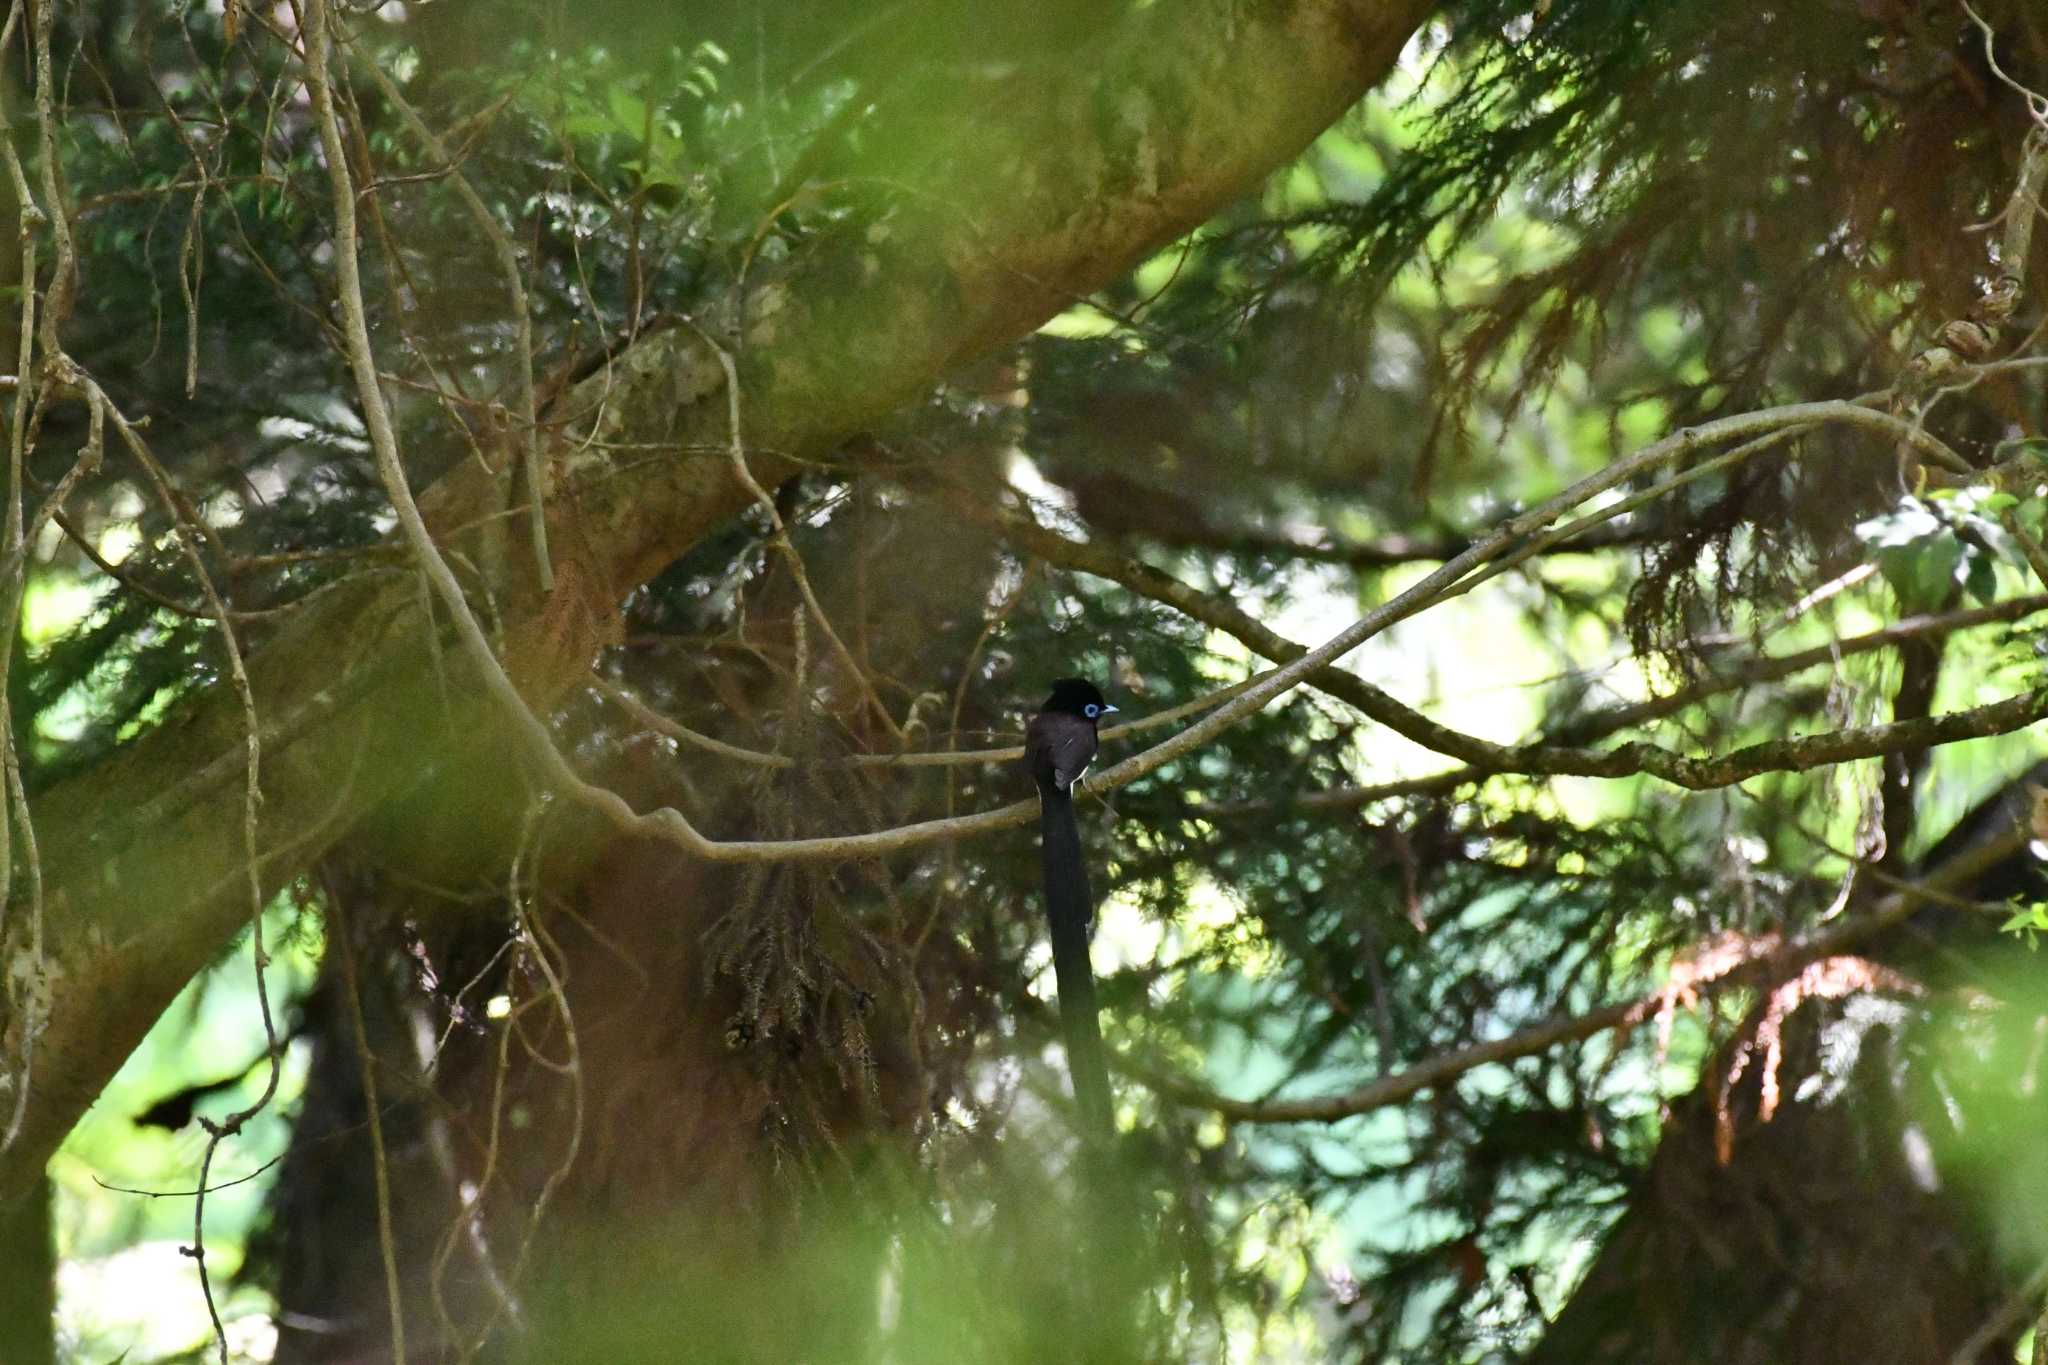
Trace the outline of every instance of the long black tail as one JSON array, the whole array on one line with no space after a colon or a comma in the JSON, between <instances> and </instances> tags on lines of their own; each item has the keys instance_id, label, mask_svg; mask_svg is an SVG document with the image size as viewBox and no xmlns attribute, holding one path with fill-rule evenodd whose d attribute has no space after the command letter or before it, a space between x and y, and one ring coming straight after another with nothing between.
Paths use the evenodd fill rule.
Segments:
<instances>
[{"instance_id":1,"label":"long black tail","mask_svg":"<svg viewBox=\"0 0 2048 1365\"><path fill-rule=\"evenodd\" d=\"M1073 1090L1085 1133L1091 1140L1107 1142L1113 1134L1113 1121L1089 949L1089 931L1094 905L1071 795L1055 788L1041 787L1041 826L1044 887L1062 1023Z\"/></svg>"}]
</instances>

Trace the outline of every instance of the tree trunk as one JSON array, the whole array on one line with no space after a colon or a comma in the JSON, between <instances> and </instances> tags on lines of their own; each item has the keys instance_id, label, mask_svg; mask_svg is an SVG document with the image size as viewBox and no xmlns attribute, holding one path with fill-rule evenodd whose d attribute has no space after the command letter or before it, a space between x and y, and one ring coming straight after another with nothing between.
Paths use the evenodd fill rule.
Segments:
<instances>
[{"instance_id":1,"label":"tree trunk","mask_svg":"<svg viewBox=\"0 0 2048 1365\"><path fill-rule=\"evenodd\" d=\"M49 1179L42 1179L24 1198L0 1206L0 1277L0 1360L12 1365L54 1365L56 1354L54 1326L55 1299L53 1230L51 1220L52 1191Z\"/></svg>"}]
</instances>

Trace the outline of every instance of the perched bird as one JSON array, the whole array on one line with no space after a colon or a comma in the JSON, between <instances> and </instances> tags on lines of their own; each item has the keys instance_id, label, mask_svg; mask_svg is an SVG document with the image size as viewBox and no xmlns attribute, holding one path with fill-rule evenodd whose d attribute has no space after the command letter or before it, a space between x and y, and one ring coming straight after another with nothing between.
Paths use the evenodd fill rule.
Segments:
<instances>
[{"instance_id":1,"label":"perched bird","mask_svg":"<svg viewBox=\"0 0 2048 1365\"><path fill-rule=\"evenodd\" d=\"M1049 697L1027 727L1024 760L1040 794L1043 882L1063 1030L1076 1103L1089 1137L1106 1141L1114 1130L1088 944L1094 905L1071 794L1097 752L1099 720L1117 711L1093 684L1077 677L1057 680Z\"/></svg>"}]
</instances>

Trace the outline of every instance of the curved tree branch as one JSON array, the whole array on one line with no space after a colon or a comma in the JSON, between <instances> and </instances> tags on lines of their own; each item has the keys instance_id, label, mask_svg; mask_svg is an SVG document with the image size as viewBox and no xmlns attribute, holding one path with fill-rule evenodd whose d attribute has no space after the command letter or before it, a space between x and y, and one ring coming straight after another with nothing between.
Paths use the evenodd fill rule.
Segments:
<instances>
[{"instance_id":1,"label":"curved tree branch","mask_svg":"<svg viewBox=\"0 0 2048 1365\"><path fill-rule=\"evenodd\" d=\"M1017 514L1002 514L961 499L962 510L985 521L1015 545L1058 564L1106 578L1228 634L1262 656L1284 665L1264 677L1295 676L1429 750L1466 761L1472 772L1621 778L1646 773L1694 791L1727 786L1764 772L1792 770L2012 731L2048 716L2048 688L1972 710L1753 745L1722 756L1689 757L1644 740L1605 750L1544 743L1503 745L1468 735L1433 720L1357 675L1329 665L1303 669L1306 659L1333 660L1338 641L1364 639L1378 629L1360 629L1377 616L1390 621L1457 592L1468 581L1449 569L1471 558L1476 565L1519 539L1513 522L1316 651L1281 636L1230 602L1202 592L1149 565L1106 547L1071 539ZM1827 649L1775 663L1786 673L1822 661ZM1914 635L1896 629L1866 637L1867 647L1906 641ZM1109 785L1130 780L1123 769L1150 756L1150 750L1094 780ZM1655 717L1648 710L1625 713L1628 724ZM1242 699L1218 710L1221 717L1251 704ZM1984 615L1997 620L2013 609L2007 605ZM1473 579L1488 576L1489 565L1472 574ZM1267 696L1260 681L1252 690Z\"/></svg>"},{"instance_id":2,"label":"curved tree branch","mask_svg":"<svg viewBox=\"0 0 2048 1365\"><path fill-rule=\"evenodd\" d=\"M933 126L958 128L958 144L922 159L883 217L825 237L756 278L716 316L753 320L735 343L757 478L771 483L917 395L953 365L1021 335L1248 190L1302 148L1388 70L1435 0L1291 0L1249 12L1232 0L1202 0L1143 11L1034 105L994 122L960 89L961 108L920 110ZM240 820L218 771L244 743L236 700L214 687L189 700L154 732L36 802L49 890L54 1007L40 1043L37 1083L19 1141L0 1161L0 1199L26 1189L50 1152L177 991L244 922ZM543 706L583 678L617 601L749 501L727 459L717 357L686 328L649 335L554 404L539 424L549 438L547 528L555 589L544 595L526 557L470 555L505 569L490 587L507 623L505 665L527 700ZM500 730L468 658L451 661L446 692L429 682L426 621L411 584L364 577L324 595L285 625L249 665L260 714L278 719L265 734L264 887L277 888L370 814L457 757L492 753ZM506 506L512 471L470 461L419 497L421 521L437 539ZM1112 142L1095 111L1105 81L1128 92ZM877 852L870 841L805 840L810 857ZM1027 812L977 816L932 838L1019 822Z\"/></svg>"}]
</instances>

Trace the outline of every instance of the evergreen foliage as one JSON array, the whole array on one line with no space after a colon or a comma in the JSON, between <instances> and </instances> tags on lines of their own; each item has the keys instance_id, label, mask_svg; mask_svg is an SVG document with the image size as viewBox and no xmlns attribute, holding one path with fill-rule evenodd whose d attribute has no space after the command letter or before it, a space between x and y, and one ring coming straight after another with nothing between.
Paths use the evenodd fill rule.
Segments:
<instances>
[{"instance_id":1,"label":"evergreen foliage","mask_svg":"<svg viewBox=\"0 0 2048 1365\"><path fill-rule=\"evenodd\" d=\"M820 635L762 509L728 521L628 597L595 676L760 762L681 747L587 688L550 718L580 768L648 805L672 800L715 838L783 838L887 828L1020 800L1014 766L861 766L898 745L871 714L870 689L913 751L1010 745L1047 678L1088 674L1142 720L1255 674L1249 645L1125 584L1040 557L1001 530L1019 514L1316 642L1507 518L1664 433L1766 405L1885 390L1990 283L1980 225L2005 208L2030 125L1967 15L1935 4L1461 0L1424 32L1398 75L1265 186L1019 343L955 368L929 394L773 488L776 515L864 679ZM1714 952L1825 933L1935 866L2040 754L2030 733L1769 775L1723 790L1452 768L1327 691L1303 688L1121 790L1078 802L1108 910L1096 957L1138 1203L1157 1358L1280 1358L1304 1337L1345 1359L1479 1362L1553 1349L1616 1272L1599 1247L1635 1245L1683 1134L1769 1129L1774 1104L1878 1144L1919 1130L1960 1175L1939 1216L1994 1305L2040 1260L2038 1161L1972 1127L1983 1112L2009 1125L2015 1029L2042 1006L1996 916L1951 909L1829 955L1875 964L1857 991L1764 968L1712 989ZM866 859L677 872L660 903L604 919L617 849L553 798L469 850L489 874L442 886L366 831L287 897L353 935L395 1130L480 1132L502 1054L519 1114L492 1216L502 1271L536 1202L534 1276L590 1350L636 1348L613 1300L573 1292L595 1211L675 1196L697 1078L733 1061L773 1117L732 1145L772 1166L795 1227L788 1349L819 1359L1054 1359L1094 1302L1061 1273L1073 1206L1030 842L1012 831ZM561 8L507 0L466 21L432 5L346 14L353 45L460 155L447 165L364 75L345 101L364 225L368 316L415 489L483 460L516 429L521 366L504 278L449 178L458 168L523 261L540 408L676 327L740 336L794 262L889 224L897 169L921 157L923 80L1011 82L1088 65L1067 12L830 5L799 17L739 6ZM61 10L61 161L83 273L64 343L146 435L180 497L169 503L115 445L35 554L8 700L32 797L103 764L227 675L184 535L260 652L310 596L409 568L396 542L336 333L328 179L275 11L224 15L153 0ZM1958 710L2042 688L2026 541L2042 500L1903 477L1892 441L1838 425L1724 470L1707 447L1618 489L1695 481L1376 640L1344 665L1462 731L1605 748L1635 738L1693 754ZM349 1244L361 1292L320 1303L382 1312L373 1220L337 1227L318 1200L363 1198L365 1108L331 962L291 1005L318 1050L243 1281L281 1296L310 1291L313 1235ZM1657 1007L1331 1121L1265 1122L1262 1103L1347 1094L1457 1052L1668 989ZM1980 467L2041 440L2048 367L2006 369L1910 411ZM572 1036L549 1015L540 958L577 963L676 983L673 1010L611 1013ZM1755 657L1981 607L1979 622L1742 686ZM2029 0L1985 0L2002 72L2048 91L2048 23ZM82 405L40 412L26 493L38 502L89 436ZM702 1341L763 1350L747 1285L673 1310ZM1942 894L2027 908L2043 893L2023 853ZM2001 354L2036 356L2048 248L2036 248ZM523 806L511 760L482 780L442 763L407 798L431 808L464 781ZM455 1271L454 1315L519 1339L479 1272ZM1772 1270L1791 1294L1831 1254L1818 1233ZM61 628L37 622L36 592L90 590ZM551 1175L571 1113L591 1127L573 1174ZM629 1293L675 1248L633 1243ZM568 1094L564 1049L612 1091ZM305 1155L317 1138L357 1164L343 1180ZM411 1037L421 1019L443 1032L432 1071ZM1861 1190L1880 1204L1898 1173L1877 1162ZM1770 1001L1798 1011L1771 1054ZM774 1238L724 1207L733 1241ZM1972 1116L1944 1129L1929 1094ZM1628 706L1689 688L1659 715Z\"/></svg>"}]
</instances>

